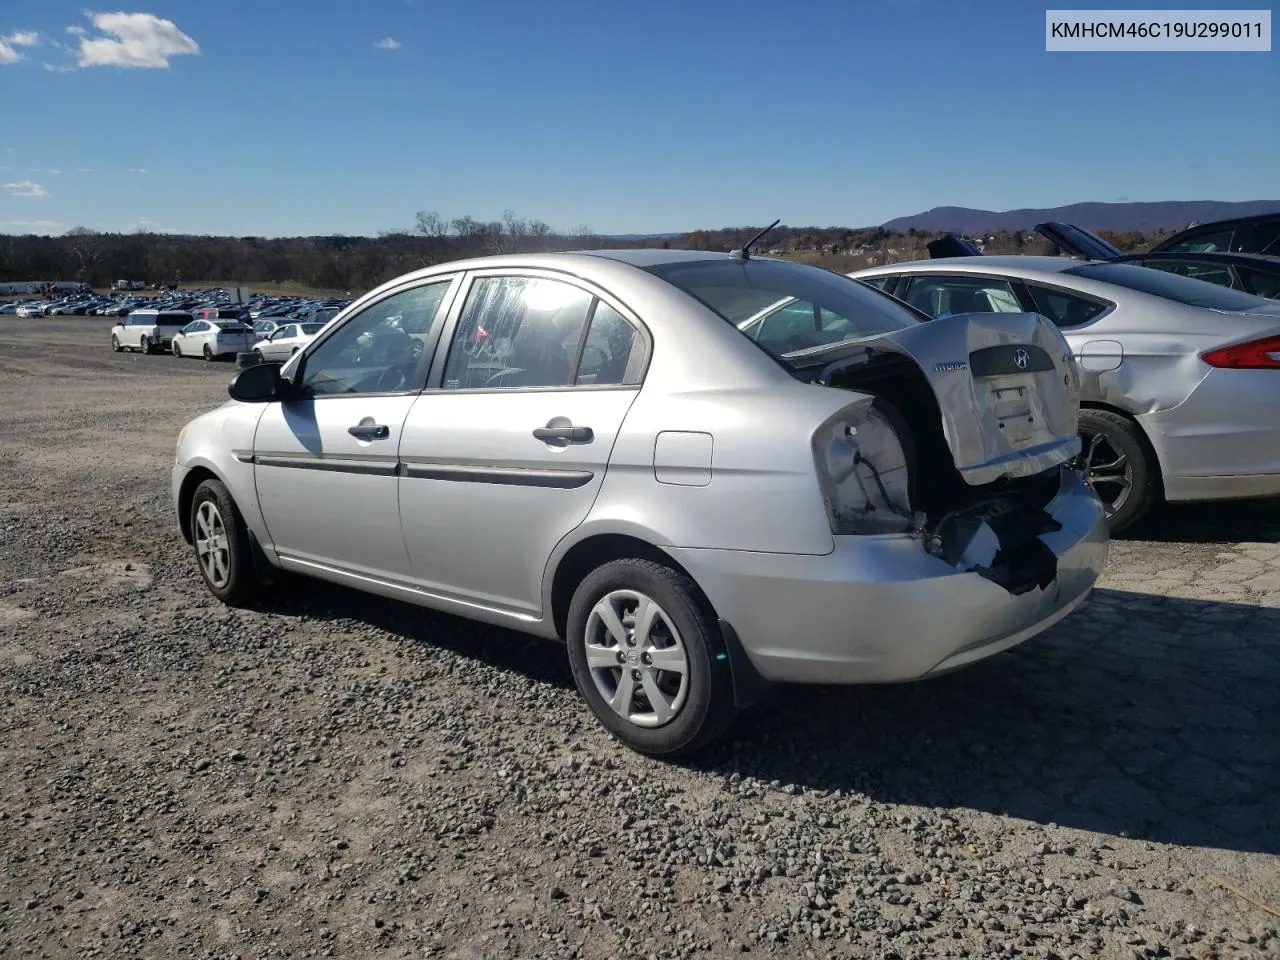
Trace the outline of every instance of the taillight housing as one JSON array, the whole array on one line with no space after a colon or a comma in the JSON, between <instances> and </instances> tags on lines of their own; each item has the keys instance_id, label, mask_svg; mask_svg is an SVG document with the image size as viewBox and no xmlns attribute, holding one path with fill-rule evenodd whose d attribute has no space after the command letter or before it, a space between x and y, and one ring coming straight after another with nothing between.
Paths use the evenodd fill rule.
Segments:
<instances>
[{"instance_id":1,"label":"taillight housing","mask_svg":"<svg viewBox=\"0 0 1280 960\"><path fill-rule=\"evenodd\" d=\"M847 407L813 434L813 447L819 483L832 532L837 535L904 533L918 528L924 520L911 510L909 468L901 440L887 417L870 401Z\"/></svg>"},{"instance_id":2,"label":"taillight housing","mask_svg":"<svg viewBox=\"0 0 1280 960\"><path fill-rule=\"evenodd\" d=\"M1260 339L1215 349L1204 353L1200 356L1205 362L1214 367L1240 369L1280 369L1280 335L1271 335Z\"/></svg>"}]
</instances>

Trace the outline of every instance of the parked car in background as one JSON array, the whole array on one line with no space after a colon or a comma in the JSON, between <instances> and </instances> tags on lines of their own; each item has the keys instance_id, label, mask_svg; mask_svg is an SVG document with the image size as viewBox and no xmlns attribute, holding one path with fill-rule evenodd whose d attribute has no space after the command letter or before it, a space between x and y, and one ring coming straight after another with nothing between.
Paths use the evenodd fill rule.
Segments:
<instances>
[{"instance_id":1,"label":"parked car in background","mask_svg":"<svg viewBox=\"0 0 1280 960\"><path fill-rule=\"evenodd\" d=\"M111 329L111 347L116 351L131 349L144 353L168 350L173 339L191 320L188 313L151 310L134 310Z\"/></svg>"},{"instance_id":2,"label":"parked car in background","mask_svg":"<svg viewBox=\"0 0 1280 960\"><path fill-rule=\"evenodd\" d=\"M1220 252L1280 255L1280 210L1269 214L1210 222L1193 226L1171 236L1153 247L1151 253L1186 252L1191 253Z\"/></svg>"},{"instance_id":3,"label":"parked car in background","mask_svg":"<svg viewBox=\"0 0 1280 960\"><path fill-rule=\"evenodd\" d=\"M971 256L898 263L857 271L849 275L876 286L935 318L1033 310L1060 326L1082 371L1081 412L1082 466L1107 507L1113 531L1119 531L1140 519L1154 503L1280 496L1280 420L1274 408L1280 385L1280 303L1190 278L1131 264L1028 256Z\"/></svg>"},{"instance_id":4,"label":"parked car in background","mask_svg":"<svg viewBox=\"0 0 1280 960\"><path fill-rule=\"evenodd\" d=\"M325 323L291 323L280 326L264 338L257 340L252 349L261 358L267 360L286 360L305 346L317 334L324 328Z\"/></svg>"},{"instance_id":5,"label":"parked car in background","mask_svg":"<svg viewBox=\"0 0 1280 960\"><path fill-rule=\"evenodd\" d=\"M249 351L253 344L253 331L249 326L237 320L195 320L182 328L172 339L171 350L176 357L199 356L209 362L220 357Z\"/></svg>"},{"instance_id":6,"label":"parked car in background","mask_svg":"<svg viewBox=\"0 0 1280 960\"><path fill-rule=\"evenodd\" d=\"M564 641L577 687L602 725L634 749L663 756L695 749L720 735L760 681L867 683L907 680L945 672L1010 648L1054 624L1083 601L1105 561L1107 538L1103 506L1070 463L1077 454L1077 370L1061 332L1033 312L935 321L845 276L796 263L692 251L630 250L495 257L439 265L395 279L353 303L287 363L247 366L229 387L233 401L187 424L180 433L172 482L176 518L207 588L224 603L243 604L280 568ZM823 333L795 351L785 339L743 337L735 325L781 299L802 305Z\"/></svg>"}]
</instances>

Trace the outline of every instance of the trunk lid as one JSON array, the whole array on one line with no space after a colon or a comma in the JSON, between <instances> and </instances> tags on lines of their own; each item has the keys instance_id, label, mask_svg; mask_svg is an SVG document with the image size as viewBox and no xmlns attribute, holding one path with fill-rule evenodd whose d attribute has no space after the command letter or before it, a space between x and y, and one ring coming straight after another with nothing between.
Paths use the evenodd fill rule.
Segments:
<instances>
[{"instance_id":1,"label":"trunk lid","mask_svg":"<svg viewBox=\"0 0 1280 960\"><path fill-rule=\"evenodd\" d=\"M818 375L818 382L826 382L833 372L867 361L880 352L894 352L909 357L922 372L936 398L942 420L943 434L960 475L970 486L1035 475L1070 461L1081 451L1078 437L1079 375L1069 347L1061 333L1044 318L1032 313L980 313L953 315L848 345L850 349Z\"/></svg>"},{"instance_id":2,"label":"trunk lid","mask_svg":"<svg viewBox=\"0 0 1280 960\"><path fill-rule=\"evenodd\" d=\"M1091 260L1108 261L1124 256L1124 252L1090 231L1072 224L1056 222L1045 222L1036 225L1035 230L1056 245L1070 256Z\"/></svg>"}]
</instances>

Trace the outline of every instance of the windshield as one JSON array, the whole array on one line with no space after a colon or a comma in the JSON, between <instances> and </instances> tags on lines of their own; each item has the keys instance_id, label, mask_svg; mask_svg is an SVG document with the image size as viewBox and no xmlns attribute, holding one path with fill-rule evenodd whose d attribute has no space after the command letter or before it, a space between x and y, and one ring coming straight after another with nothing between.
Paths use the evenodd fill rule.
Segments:
<instances>
[{"instance_id":1,"label":"windshield","mask_svg":"<svg viewBox=\"0 0 1280 960\"><path fill-rule=\"evenodd\" d=\"M323 323L304 323L299 325L302 333L305 335L313 335L319 332L326 325Z\"/></svg>"},{"instance_id":2,"label":"windshield","mask_svg":"<svg viewBox=\"0 0 1280 960\"><path fill-rule=\"evenodd\" d=\"M1257 297L1208 282L1155 269L1129 264L1105 263L1084 265L1069 269L1064 273L1102 282L1114 284L1188 305L1224 311L1244 311L1254 309L1267 303L1265 299Z\"/></svg>"},{"instance_id":3,"label":"windshield","mask_svg":"<svg viewBox=\"0 0 1280 960\"><path fill-rule=\"evenodd\" d=\"M832 272L800 264L775 261L714 259L694 262L683 261L650 266L645 269L692 296L730 323L776 358L789 359L845 342L907 328L921 321L904 306L865 284Z\"/></svg>"}]
</instances>

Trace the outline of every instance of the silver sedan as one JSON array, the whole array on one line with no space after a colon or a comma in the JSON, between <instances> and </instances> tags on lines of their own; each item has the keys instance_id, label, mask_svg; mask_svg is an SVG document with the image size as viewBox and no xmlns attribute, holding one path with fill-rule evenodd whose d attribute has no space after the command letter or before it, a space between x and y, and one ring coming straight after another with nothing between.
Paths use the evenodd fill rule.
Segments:
<instances>
[{"instance_id":1,"label":"silver sedan","mask_svg":"<svg viewBox=\"0 0 1280 960\"><path fill-rule=\"evenodd\" d=\"M1160 499L1177 502L1280 496L1280 303L1198 280L1130 264L1074 260L1063 257L983 256L904 262L851 273L937 318L956 312L1013 312L1033 310L1057 323L1082 368L1080 424L1086 473L1107 506L1113 532L1136 522Z\"/></svg>"},{"instance_id":2,"label":"silver sedan","mask_svg":"<svg viewBox=\"0 0 1280 960\"><path fill-rule=\"evenodd\" d=\"M653 250L494 257L439 265L392 281L353 303L287 363L246 367L230 385L231 401L187 424L179 437L171 486L177 522L209 590L226 603L244 604L282 569L565 642L576 686L603 726L636 750L663 755L691 750L714 739L770 681L869 683L909 680L952 670L1020 644L1073 611L1094 584L1107 553L1106 521L1099 500L1070 464L1077 455L1077 368L1057 328L1034 314L958 317L934 323L864 284L804 265L732 255ZM738 327L765 310L779 320Z\"/></svg>"}]
</instances>

